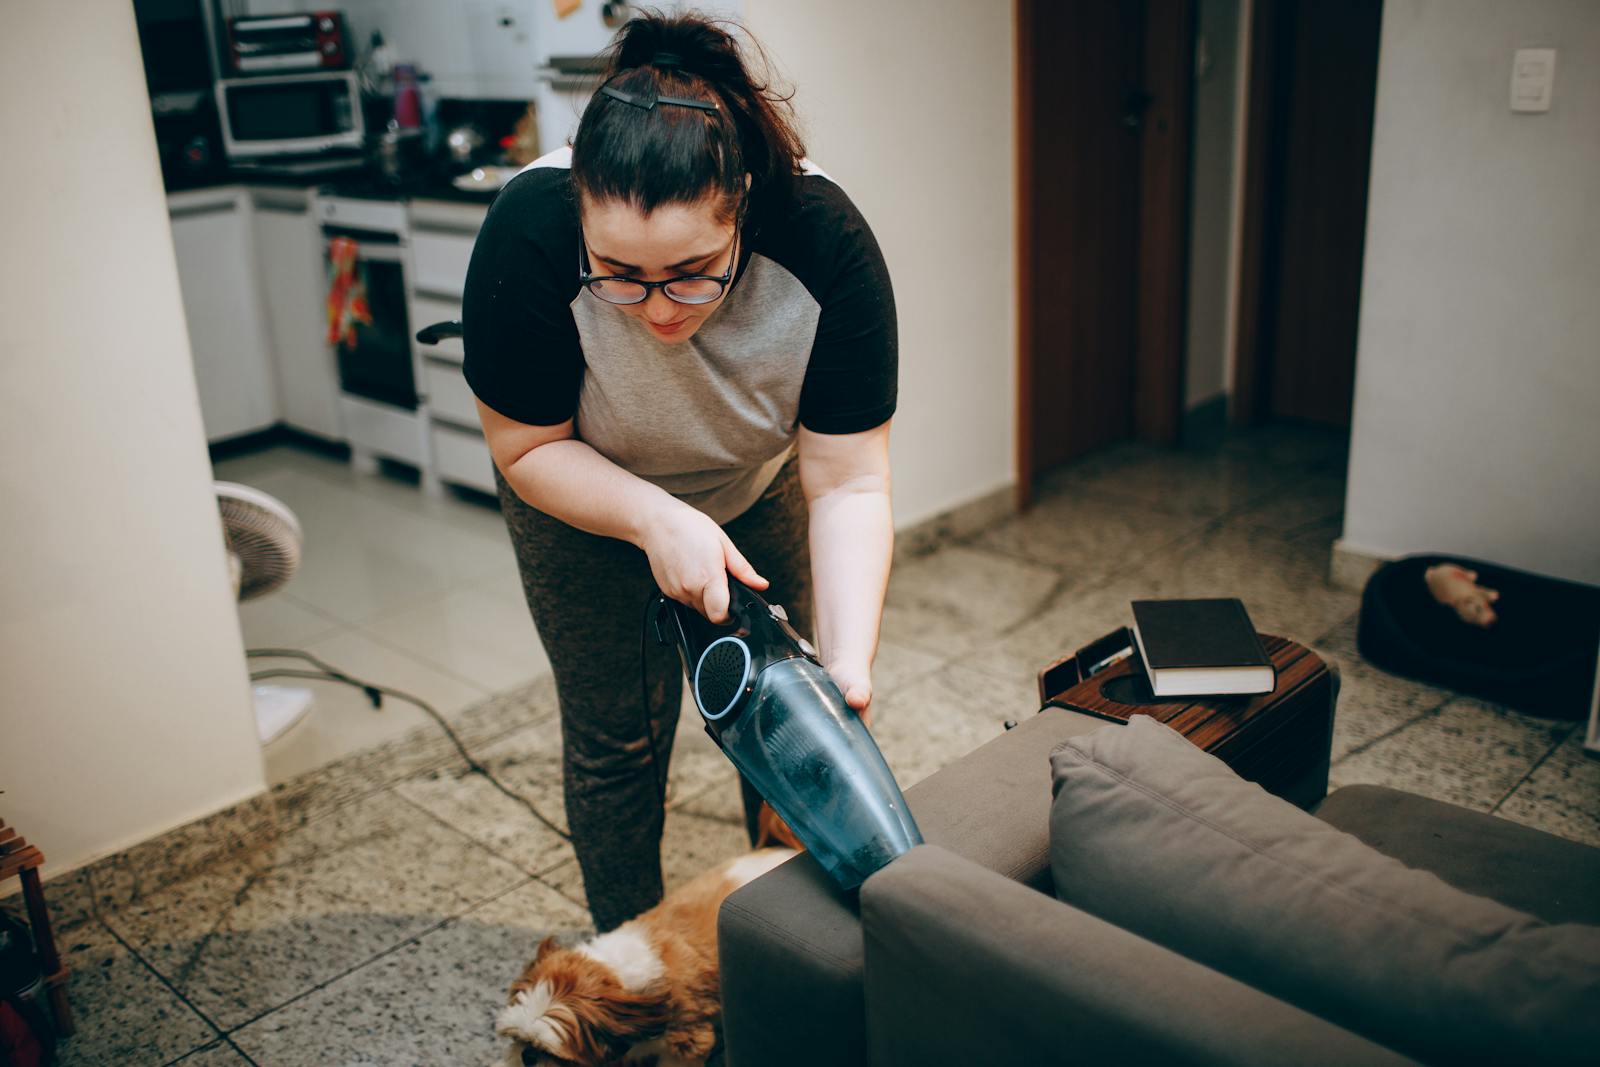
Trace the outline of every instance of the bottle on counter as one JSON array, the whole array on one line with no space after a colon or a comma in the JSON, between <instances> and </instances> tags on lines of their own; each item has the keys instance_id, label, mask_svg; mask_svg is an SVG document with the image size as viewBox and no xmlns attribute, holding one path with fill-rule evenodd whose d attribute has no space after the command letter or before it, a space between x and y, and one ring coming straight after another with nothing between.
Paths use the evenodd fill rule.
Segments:
<instances>
[{"instance_id":1,"label":"bottle on counter","mask_svg":"<svg viewBox=\"0 0 1600 1067\"><path fill-rule=\"evenodd\" d=\"M397 64L394 68L394 121L401 130L419 130L421 126L421 101L415 65L410 64Z\"/></svg>"}]
</instances>

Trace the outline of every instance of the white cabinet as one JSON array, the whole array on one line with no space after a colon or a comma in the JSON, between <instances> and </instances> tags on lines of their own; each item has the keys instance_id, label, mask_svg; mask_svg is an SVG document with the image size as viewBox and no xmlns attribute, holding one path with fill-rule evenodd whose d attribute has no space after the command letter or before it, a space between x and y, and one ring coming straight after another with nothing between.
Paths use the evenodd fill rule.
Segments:
<instances>
[{"instance_id":1,"label":"white cabinet","mask_svg":"<svg viewBox=\"0 0 1600 1067\"><path fill-rule=\"evenodd\" d=\"M168 202L184 307L207 440L213 442L268 428L279 420L279 404L269 336L261 304L252 249L249 202L241 189L230 187L173 195Z\"/></svg>"},{"instance_id":2,"label":"white cabinet","mask_svg":"<svg viewBox=\"0 0 1600 1067\"><path fill-rule=\"evenodd\" d=\"M416 345L423 372L421 387L429 412L431 445L436 474L442 481L494 494L493 463L481 429L474 398L461 373L462 349L460 340L449 340L434 346ZM410 310L413 322L419 327L436 322L459 319L468 261L487 209L480 205L418 199L409 206L414 279Z\"/></svg>"},{"instance_id":3,"label":"white cabinet","mask_svg":"<svg viewBox=\"0 0 1600 1067\"><path fill-rule=\"evenodd\" d=\"M487 214L487 207L481 204L419 199L412 202L408 210L415 275L413 289L417 294L450 303L459 303L464 290L467 271L477 235Z\"/></svg>"},{"instance_id":4,"label":"white cabinet","mask_svg":"<svg viewBox=\"0 0 1600 1067\"><path fill-rule=\"evenodd\" d=\"M337 364L333 348L325 342L325 269L318 226L309 208L309 192L303 189L251 189L256 249L284 422L293 428L331 440L343 439L339 413Z\"/></svg>"},{"instance_id":5,"label":"white cabinet","mask_svg":"<svg viewBox=\"0 0 1600 1067\"><path fill-rule=\"evenodd\" d=\"M445 421L477 431L480 425L475 399L463 376L459 363L438 361L429 358L424 361L425 388L432 417L437 421Z\"/></svg>"},{"instance_id":6,"label":"white cabinet","mask_svg":"<svg viewBox=\"0 0 1600 1067\"><path fill-rule=\"evenodd\" d=\"M480 432L462 430L446 424L435 422L431 429L431 442L437 476L444 482L469 487L490 494L497 492L492 458L485 440Z\"/></svg>"}]
</instances>

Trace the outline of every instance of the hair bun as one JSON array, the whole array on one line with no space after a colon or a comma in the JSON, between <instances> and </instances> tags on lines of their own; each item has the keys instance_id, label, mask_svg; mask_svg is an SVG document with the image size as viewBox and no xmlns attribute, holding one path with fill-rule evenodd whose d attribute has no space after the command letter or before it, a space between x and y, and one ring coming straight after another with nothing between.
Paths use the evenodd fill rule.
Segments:
<instances>
[{"instance_id":1,"label":"hair bun","mask_svg":"<svg viewBox=\"0 0 1600 1067\"><path fill-rule=\"evenodd\" d=\"M787 99L759 78L742 53L747 44L766 62L761 47L732 21L695 14L664 15L658 13L635 16L619 30L607 52L609 62L600 87L586 107L573 141L572 177L582 196L598 200L619 199L649 211L659 203L697 203L715 192L724 208L752 204L752 210L776 209L794 199L804 149ZM654 108L636 102L668 97L691 101L689 107Z\"/></svg>"},{"instance_id":2,"label":"hair bun","mask_svg":"<svg viewBox=\"0 0 1600 1067\"><path fill-rule=\"evenodd\" d=\"M620 30L615 45L612 73L648 66L705 79L715 85L732 76L743 73L738 44L732 35L710 21L686 18L670 19L640 15L632 19Z\"/></svg>"}]
</instances>

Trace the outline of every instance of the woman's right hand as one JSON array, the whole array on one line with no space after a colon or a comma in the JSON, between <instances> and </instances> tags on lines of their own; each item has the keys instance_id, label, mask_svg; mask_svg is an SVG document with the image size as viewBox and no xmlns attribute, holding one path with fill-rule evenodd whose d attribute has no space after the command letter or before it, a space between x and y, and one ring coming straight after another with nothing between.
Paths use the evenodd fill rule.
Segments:
<instances>
[{"instance_id":1,"label":"woman's right hand","mask_svg":"<svg viewBox=\"0 0 1600 1067\"><path fill-rule=\"evenodd\" d=\"M712 623L725 622L729 603L728 573L755 591L764 590L768 584L737 549L719 525L706 514L672 497L647 520L638 545L646 552L654 579L663 594L702 612Z\"/></svg>"}]
</instances>

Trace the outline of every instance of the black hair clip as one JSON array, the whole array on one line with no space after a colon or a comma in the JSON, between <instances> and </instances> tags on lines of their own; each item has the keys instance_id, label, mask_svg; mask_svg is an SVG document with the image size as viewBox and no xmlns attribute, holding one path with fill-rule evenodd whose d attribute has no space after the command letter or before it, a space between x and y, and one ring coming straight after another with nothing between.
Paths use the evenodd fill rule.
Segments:
<instances>
[{"instance_id":1,"label":"black hair clip","mask_svg":"<svg viewBox=\"0 0 1600 1067\"><path fill-rule=\"evenodd\" d=\"M601 94L633 107L648 111L660 104L692 108L715 113L719 107L715 102L672 96L658 95L653 87L646 93L630 93L608 85L600 87Z\"/></svg>"}]
</instances>

